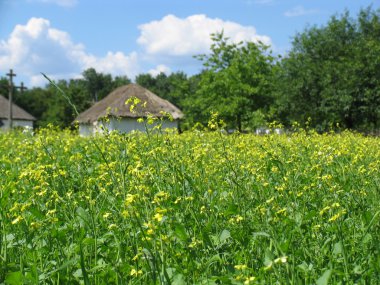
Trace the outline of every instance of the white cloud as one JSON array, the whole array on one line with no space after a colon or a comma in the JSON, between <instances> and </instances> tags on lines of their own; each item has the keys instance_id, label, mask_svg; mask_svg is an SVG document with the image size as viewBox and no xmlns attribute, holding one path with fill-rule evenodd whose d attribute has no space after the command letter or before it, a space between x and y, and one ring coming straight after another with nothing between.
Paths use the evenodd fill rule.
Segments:
<instances>
[{"instance_id":1,"label":"white cloud","mask_svg":"<svg viewBox=\"0 0 380 285\"><path fill-rule=\"evenodd\" d=\"M126 55L121 52L109 52L103 57L97 57L87 52L85 46L81 44L74 43L68 33L57 29L52 28L48 20L41 18L31 18L26 25L17 25L7 40L0 41L0 70L12 68L20 74L24 74L30 78L32 85L40 81L40 72L44 72L54 79L71 78L78 77L82 71L93 66L98 72L109 73L116 75L126 75L132 79L139 71L137 54L133 53Z\"/></svg>"},{"instance_id":2,"label":"white cloud","mask_svg":"<svg viewBox=\"0 0 380 285\"><path fill-rule=\"evenodd\" d=\"M203 53L207 53L212 42L209 34L224 31L224 35L234 42L247 41L261 41L266 44L271 44L271 40L268 36L258 35L255 28L251 26L243 26L237 23L229 21L224 21L217 18L212 19L202 14L197 15L193 15L183 19L172 15L168 15L158 21L153 21L139 26L141 33L137 41L140 45L144 47L147 53L151 55L170 56L189 56Z\"/></svg>"},{"instance_id":3,"label":"white cloud","mask_svg":"<svg viewBox=\"0 0 380 285\"><path fill-rule=\"evenodd\" d=\"M75 6L78 2L80 0L30 0L28 1L35 2L46 3L50 4L54 4L65 7L71 7Z\"/></svg>"},{"instance_id":4,"label":"white cloud","mask_svg":"<svg viewBox=\"0 0 380 285\"><path fill-rule=\"evenodd\" d=\"M285 12L284 15L287 17L295 17L307 15L311 14L315 14L319 12L317 9L306 9L302 6L297 6Z\"/></svg>"},{"instance_id":5,"label":"white cloud","mask_svg":"<svg viewBox=\"0 0 380 285\"><path fill-rule=\"evenodd\" d=\"M171 69L167 66L163 64L159 64L161 65L157 65L154 69L151 69L147 72L150 74L154 77L160 74L161 73L169 74L171 73Z\"/></svg>"}]
</instances>

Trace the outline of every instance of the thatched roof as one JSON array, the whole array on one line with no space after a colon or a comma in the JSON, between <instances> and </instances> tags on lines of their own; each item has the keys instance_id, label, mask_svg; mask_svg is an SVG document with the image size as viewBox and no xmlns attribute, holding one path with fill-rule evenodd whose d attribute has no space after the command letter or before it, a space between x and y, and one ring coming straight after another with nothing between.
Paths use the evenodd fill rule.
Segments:
<instances>
[{"instance_id":1,"label":"thatched roof","mask_svg":"<svg viewBox=\"0 0 380 285\"><path fill-rule=\"evenodd\" d=\"M36 121L36 118L18 106L13 103L12 106L12 119L15 120L19 120ZM6 98L0 95L0 119L8 119L9 117L9 100Z\"/></svg>"},{"instance_id":2,"label":"thatched roof","mask_svg":"<svg viewBox=\"0 0 380 285\"><path fill-rule=\"evenodd\" d=\"M145 117L149 114L159 117L164 116L159 112L163 111L171 114L175 120L183 117L183 113L175 106L168 101L163 99L146 89L136 84L129 84L116 89L107 96L79 115L75 121L82 123L91 123L106 117L110 116L123 118L124 117L134 118ZM126 104L127 100L135 97L141 100L141 102L134 110L136 112L131 112L130 108L131 104ZM145 107L141 106L146 102Z\"/></svg>"}]
</instances>

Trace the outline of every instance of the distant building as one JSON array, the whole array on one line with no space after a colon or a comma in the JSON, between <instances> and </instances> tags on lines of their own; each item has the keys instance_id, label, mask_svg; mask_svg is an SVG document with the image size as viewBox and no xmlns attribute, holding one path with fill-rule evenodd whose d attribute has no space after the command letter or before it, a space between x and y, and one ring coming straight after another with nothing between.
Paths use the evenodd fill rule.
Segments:
<instances>
[{"instance_id":1,"label":"distant building","mask_svg":"<svg viewBox=\"0 0 380 285\"><path fill-rule=\"evenodd\" d=\"M32 129L34 121L37 119L15 104L13 102L12 107L12 124L13 128L21 127L24 128L28 128ZM0 129L9 129L9 100L6 98L0 95Z\"/></svg>"},{"instance_id":2,"label":"distant building","mask_svg":"<svg viewBox=\"0 0 380 285\"><path fill-rule=\"evenodd\" d=\"M136 84L129 84L116 89L107 96L82 113L76 118L75 122L79 123L79 134L83 136L91 135L98 132L102 132L104 128L110 131L116 130L123 133L127 133L136 130L145 131L145 125L137 121L140 118L145 118L150 114L156 117L163 117L162 111L168 113L173 117L174 121L163 120L162 124L162 128L178 128L179 119L183 117L183 113L175 106L168 101L163 99L146 89ZM140 102L136 107L134 111L129 110L131 105L125 103L131 98L137 98Z\"/></svg>"},{"instance_id":3,"label":"distant building","mask_svg":"<svg viewBox=\"0 0 380 285\"><path fill-rule=\"evenodd\" d=\"M285 133L284 130L279 128L271 129L264 127L260 127L255 130L255 134L258 135L267 135L272 133L280 135L280 134L284 134Z\"/></svg>"}]
</instances>

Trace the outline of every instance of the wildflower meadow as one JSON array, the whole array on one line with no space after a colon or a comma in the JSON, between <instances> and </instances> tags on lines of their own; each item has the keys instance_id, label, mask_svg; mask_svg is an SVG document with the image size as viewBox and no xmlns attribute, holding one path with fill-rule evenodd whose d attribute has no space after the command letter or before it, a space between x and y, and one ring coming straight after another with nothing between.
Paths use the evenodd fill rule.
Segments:
<instances>
[{"instance_id":1,"label":"wildflower meadow","mask_svg":"<svg viewBox=\"0 0 380 285\"><path fill-rule=\"evenodd\" d=\"M180 134L139 133L124 135L114 133L84 138L70 132L47 128L34 133L9 132L0 134L0 284L283 284L380 284L380 139L349 132L320 134L303 130L285 135L225 134L219 131L191 131Z\"/></svg>"}]
</instances>

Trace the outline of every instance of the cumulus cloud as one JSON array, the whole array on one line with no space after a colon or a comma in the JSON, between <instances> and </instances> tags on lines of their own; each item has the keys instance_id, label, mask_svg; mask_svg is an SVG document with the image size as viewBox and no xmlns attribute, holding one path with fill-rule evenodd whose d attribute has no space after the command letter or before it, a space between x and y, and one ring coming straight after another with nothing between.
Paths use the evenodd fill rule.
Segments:
<instances>
[{"instance_id":1,"label":"cumulus cloud","mask_svg":"<svg viewBox=\"0 0 380 285\"><path fill-rule=\"evenodd\" d=\"M315 14L319 12L317 9L306 9L302 6L297 6L285 12L284 15L287 17L295 17L307 15L311 14Z\"/></svg>"},{"instance_id":2,"label":"cumulus cloud","mask_svg":"<svg viewBox=\"0 0 380 285\"><path fill-rule=\"evenodd\" d=\"M74 43L67 32L52 28L48 20L41 18L31 18L26 25L17 25L7 40L0 41L0 68L13 68L19 73L25 74L31 78L31 83L39 85L40 72L44 72L54 79L61 78L74 78L79 76L82 71L93 66L98 72L109 73L116 75L126 75L132 79L138 72L138 61L137 54L133 53L126 55L121 52L109 52L103 57L97 57L87 52L83 44Z\"/></svg>"},{"instance_id":3,"label":"cumulus cloud","mask_svg":"<svg viewBox=\"0 0 380 285\"><path fill-rule=\"evenodd\" d=\"M193 15L183 19L170 14L157 21L153 21L139 26L141 34L137 41L145 50L149 55L172 56L186 56L207 53L212 42L210 38L210 34L223 31L225 36L230 38L231 42L250 41L256 42L260 41L266 44L271 44L271 40L268 36L258 35L255 28L251 26L243 26L237 23L229 21L225 21L217 18L208 18L206 15L201 14L197 15Z\"/></svg>"},{"instance_id":4,"label":"cumulus cloud","mask_svg":"<svg viewBox=\"0 0 380 285\"><path fill-rule=\"evenodd\" d=\"M17 25L6 39L0 40L0 72L5 73L12 67L20 75L28 78L33 86L46 84L46 80L39 73L43 72L53 79L61 79L78 78L85 69L92 67L99 72L115 75L125 75L132 79L138 74L146 71L141 68L140 64L156 66L147 72L155 76L161 72L168 74L174 69L182 70L189 68L196 69L199 63L191 56L208 52L212 42L209 34L223 31L225 35L233 42L248 41L261 41L267 44L271 44L270 38L263 35L258 35L255 28L251 26L243 26L237 23L214 18L209 18L204 15L195 15L184 18L179 18L173 15L168 15L160 20L147 23L139 26L140 34L137 40L142 47L141 51L126 54L120 51L109 51L106 55L99 56L91 54L83 44L73 41L67 32L54 28L49 20L42 18L32 18L24 25Z\"/></svg>"},{"instance_id":5,"label":"cumulus cloud","mask_svg":"<svg viewBox=\"0 0 380 285\"><path fill-rule=\"evenodd\" d=\"M119 74L132 73L135 75L134 67L138 66L138 57L136 52L133 52L127 56L120 52L108 52L106 56L102 58L98 58L94 56L89 55L83 56L84 66L86 69L92 67L98 71L104 73Z\"/></svg>"},{"instance_id":6,"label":"cumulus cloud","mask_svg":"<svg viewBox=\"0 0 380 285\"><path fill-rule=\"evenodd\" d=\"M28 1L36 2L52 4L55 4L64 7L71 7L75 6L78 2L78 0L30 0Z\"/></svg>"},{"instance_id":7,"label":"cumulus cloud","mask_svg":"<svg viewBox=\"0 0 380 285\"><path fill-rule=\"evenodd\" d=\"M161 73L169 74L171 73L171 69L167 66L163 64L159 64L161 65L157 65L154 69L151 69L147 72L150 74L154 77L160 74Z\"/></svg>"}]
</instances>

